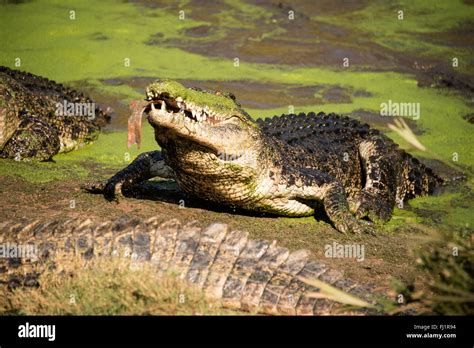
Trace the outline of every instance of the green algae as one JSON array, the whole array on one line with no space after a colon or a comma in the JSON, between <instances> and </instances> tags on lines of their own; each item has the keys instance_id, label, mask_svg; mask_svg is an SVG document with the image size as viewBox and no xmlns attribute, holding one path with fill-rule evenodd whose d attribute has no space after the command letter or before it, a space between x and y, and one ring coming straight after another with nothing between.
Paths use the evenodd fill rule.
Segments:
<instances>
[{"instance_id":1,"label":"green algae","mask_svg":"<svg viewBox=\"0 0 474 348\"><path fill-rule=\"evenodd\" d=\"M78 179L87 177L90 173L81 163L74 164L68 163L67 165L50 162L25 162L8 159L2 159L0 165L0 176L12 176L19 177L31 183L41 183L71 179Z\"/></svg>"},{"instance_id":2,"label":"green algae","mask_svg":"<svg viewBox=\"0 0 474 348\"><path fill-rule=\"evenodd\" d=\"M415 53L420 57L440 58L449 64L455 56L460 60L459 68L461 71L473 73L472 64L470 64L472 54L470 46L458 47L444 43L436 43L426 39L426 34L433 34L437 36L451 30L462 30L464 23L470 22L474 16L474 6L464 1L459 0L445 1L419 0L415 1L401 0L393 4L387 1L369 2L362 10L333 16L312 16L313 20L334 24L353 30L372 37L374 41L383 46L401 52L408 52ZM456 33L451 33L450 40L456 39ZM403 14L398 12L403 10ZM402 15L403 19L398 17Z\"/></svg>"},{"instance_id":3,"label":"green algae","mask_svg":"<svg viewBox=\"0 0 474 348\"><path fill-rule=\"evenodd\" d=\"M432 224L435 228L451 232L452 230L472 233L474 226L474 216L472 213L474 210L474 203L472 189L465 187L465 192L449 192L438 196L422 197L418 197L410 201L410 206L416 209L432 212L441 212L441 213L434 222L431 213L424 217L423 222L427 224ZM472 185L472 180L468 184Z\"/></svg>"},{"instance_id":4,"label":"green algae","mask_svg":"<svg viewBox=\"0 0 474 348\"><path fill-rule=\"evenodd\" d=\"M59 164L66 164L69 162L92 161L99 163L104 166L113 167L120 167L129 163L142 152L151 151L159 148L154 139L153 129L148 125L143 128L143 137L140 149L135 146L127 148L127 133L123 131L113 132L103 134L93 143L73 152L55 155L54 160Z\"/></svg>"}]
</instances>

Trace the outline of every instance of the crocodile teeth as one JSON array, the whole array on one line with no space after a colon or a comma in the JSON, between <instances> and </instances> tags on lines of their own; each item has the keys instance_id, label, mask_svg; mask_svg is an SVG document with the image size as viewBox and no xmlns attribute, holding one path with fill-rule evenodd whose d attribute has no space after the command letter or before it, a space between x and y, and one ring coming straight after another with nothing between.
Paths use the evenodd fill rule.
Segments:
<instances>
[{"instance_id":1,"label":"crocodile teeth","mask_svg":"<svg viewBox=\"0 0 474 348\"><path fill-rule=\"evenodd\" d=\"M152 111L153 110L156 110L154 103L152 101L151 106Z\"/></svg>"},{"instance_id":2,"label":"crocodile teeth","mask_svg":"<svg viewBox=\"0 0 474 348\"><path fill-rule=\"evenodd\" d=\"M206 121L207 116L206 116L205 112L202 116L203 121Z\"/></svg>"},{"instance_id":3,"label":"crocodile teeth","mask_svg":"<svg viewBox=\"0 0 474 348\"><path fill-rule=\"evenodd\" d=\"M166 106L166 104L164 100L163 99L161 106L161 110L166 112L167 111Z\"/></svg>"}]
</instances>

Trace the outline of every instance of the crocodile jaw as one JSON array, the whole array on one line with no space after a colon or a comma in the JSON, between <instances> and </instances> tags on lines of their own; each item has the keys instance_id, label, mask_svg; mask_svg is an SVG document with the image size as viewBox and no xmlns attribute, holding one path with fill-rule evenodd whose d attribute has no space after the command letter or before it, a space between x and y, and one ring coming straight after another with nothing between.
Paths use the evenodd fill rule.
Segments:
<instances>
[{"instance_id":1,"label":"crocodile jaw","mask_svg":"<svg viewBox=\"0 0 474 348\"><path fill-rule=\"evenodd\" d=\"M205 111L201 112L197 111L188 105L184 108L180 104L179 99L175 105L170 105L169 101L155 99L151 101L149 111L145 110L148 114L148 122L159 132L164 128L173 132L176 136L185 138L193 141L211 149L217 153L223 153L230 155L250 149L255 149L255 134L252 138L253 129L240 122L237 117L225 115L218 116L216 115L208 116ZM181 106L180 110L176 106ZM159 103L160 107L155 106Z\"/></svg>"}]
</instances>

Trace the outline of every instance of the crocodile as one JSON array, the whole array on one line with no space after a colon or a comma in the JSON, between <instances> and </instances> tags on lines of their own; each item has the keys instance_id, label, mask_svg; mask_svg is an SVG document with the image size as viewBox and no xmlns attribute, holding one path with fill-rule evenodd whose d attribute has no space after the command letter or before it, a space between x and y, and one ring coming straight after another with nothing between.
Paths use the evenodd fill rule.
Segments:
<instances>
[{"instance_id":1,"label":"crocodile","mask_svg":"<svg viewBox=\"0 0 474 348\"><path fill-rule=\"evenodd\" d=\"M220 301L223 307L265 314L306 315L348 314L363 315L381 313L376 299L383 296L380 289L371 284L359 284L344 276L343 272L329 267L322 262L312 259L308 250L290 251L274 242L250 239L248 233L231 229L228 225L216 222L202 229L196 221L182 224L176 219L165 221L160 217L156 216L146 220L124 217L113 220L103 221L75 218L63 220L11 221L0 223L0 246L7 246L11 252L16 246L30 247L34 252L10 258L0 258L0 284L8 296L8 291L22 286L27 287L41 286L40 265L47 265L47 269L60 271L60 261L55 262L57 254L63 257L82 257L86 259L112 257L130 260L132 269L137 269L146 264L156 270L158 280L164 275L171 273L201 289L208 298ZM359 306L356 308L347 308L342 302L323 294L321 283L343 292L357 302L345 303ZM319 281L318 287L310 282L315 280Z\"/></svg>"},{"instance_id":2,"label":"crocodile","mask_svg":"<svg viewBox=\"0 0 474 348\"><path fill-rule=\"evenodd\" d=\"M374 223L384 223L390 219L395 205L410 198L431 193L444 182L432 170L403 150L379 131L346 116L322 113L292 114L254 120L240 105L233 94L196 88L187 88L173 80L158 80L148 86L141 109L154 129L155 138L162 151L143 152L128 166L104 182L84 184L86 191L103 193L108 199L116 199L136 184L156 176L174 179L183 192L214 203L259 213L293 217L313 216L322 213L340 232L375 233Z\"/></svg>"},{"instance_id":3,"label":"crocodile","mask_svg":"<svg viewBox=\"0 0 474 348\"><path fill-rule=\"evenodd\" d=\"M58 153L74 150L96 139L102 126L106 124L110 117L96 105L92 99L79 92L50 80L33 74L0 66L0 158L14 158L18 160L31 160L48 161Z\"/></svg>"}]
</instances>

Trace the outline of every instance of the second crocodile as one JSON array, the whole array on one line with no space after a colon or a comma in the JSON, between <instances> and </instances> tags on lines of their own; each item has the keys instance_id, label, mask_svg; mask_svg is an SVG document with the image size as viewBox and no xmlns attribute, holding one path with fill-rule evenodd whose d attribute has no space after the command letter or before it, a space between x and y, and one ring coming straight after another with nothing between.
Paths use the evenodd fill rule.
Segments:
<instances>
[{"instance_id":1,"label":"second crocodile","mask_svg":"<svg viewBox=\"0 0 474 348\"><path fill-rule=\"evenodd\" d=\"M0 157L21 160L27 160L34 159L42 161L49 160L58 153L74 150L96 139L100 129L108 120L108 115L98 108L92 100L81 93L50 80L30 73L15 70L0 66Z\"/></svg>"}]
</instances>

